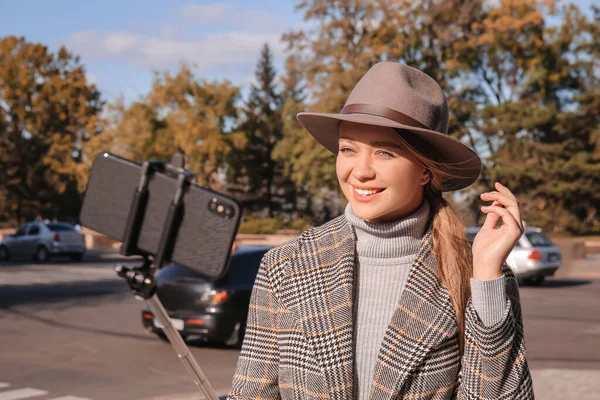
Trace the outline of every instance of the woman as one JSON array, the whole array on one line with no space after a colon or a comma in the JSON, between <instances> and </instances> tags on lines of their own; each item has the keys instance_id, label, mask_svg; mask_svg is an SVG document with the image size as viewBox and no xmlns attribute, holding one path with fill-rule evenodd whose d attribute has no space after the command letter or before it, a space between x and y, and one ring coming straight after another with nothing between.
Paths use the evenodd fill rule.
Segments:
<instances>
[{"instance_id":1,"label":"woman","mask_svg":"<svg viewBox=\"0 0 600 400\"><path fill-rule=\"evenodd\" d=\"M518 202L509 189L496 182L496 190L481 194L481 200L492 203L481 208L487 217L471 248L466 238L464 227L441 194L471 185L480 175L481 161L472 150L447 135L448 111L444 93L436 82L418 70L397 63L385 62L374 65L359 81L339 114L299 113L298 120L324 146L337 155L336 170L341 189L349 202L343 215L319 227L307 230L297 238L265 254L253 291L246 334L229 398L234 399L533 399L531 376L527 365L521 313L516 279L504 261L523 231Z\"/></svg>"}]
</instances>

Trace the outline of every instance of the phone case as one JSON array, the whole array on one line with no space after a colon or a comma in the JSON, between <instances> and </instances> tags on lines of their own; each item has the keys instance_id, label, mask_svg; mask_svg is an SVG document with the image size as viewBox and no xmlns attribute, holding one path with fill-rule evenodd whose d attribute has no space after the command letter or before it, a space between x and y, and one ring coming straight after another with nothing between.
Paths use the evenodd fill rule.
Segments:
<instances>
[{"instance_id":1,"label":"phone case","mask_svg":"<svg viewBox=\"0 0 600 400\"><path fill-rule=\"evenodd\" d=\"M215 278L224 275L228 266L232 247L241 217L241 208L238 202L229 196L192 183L184 195L183 216L180 228L176 235L171 260L194 269L203 274ZM132 199L139 183L142 169L141 165L104 151L97 156L92 168L80 216L82 225L122 242ZM155 173L150 180L148 187L149 193L146 211L143 220L137 246L140 250L152 254L156 254L165 219L176 192L176 181L173 177L160 173ZM217 212L215 204L228 208L231 215L226 219L223 213Z\"/></svg>"}]
</instances>

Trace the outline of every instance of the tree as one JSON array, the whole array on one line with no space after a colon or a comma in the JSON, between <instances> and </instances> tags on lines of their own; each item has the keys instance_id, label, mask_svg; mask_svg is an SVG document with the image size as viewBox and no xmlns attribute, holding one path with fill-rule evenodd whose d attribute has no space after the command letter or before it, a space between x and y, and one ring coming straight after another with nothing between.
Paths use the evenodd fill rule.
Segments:
<instances>
[{"instance_id":1,"label":"tree","mask_svg":"<svg viewBox=\"0 0 600 400\"><path fill-rule=\"evenodd\" d=\"M2 212L18 222L36 215L76 219L81 198L77 191L77 176L81 168L81 143L87 139L90 124L103 107L100 95L94 84L87 84L84 68L78 58L62 47L55 53L50 53L45 45L27 42L23 37L8 36L0 40L0 171L0 191L4 192L4 208Z\"/></svg>"},{"instance_id":2,"label":"tree","mask_svg":"<svg viewBox=\"0 0 600 400\"><path fill-rule=\"evenodd\" d=\"M552 2L522 1L504 1L486 10L486 18L474 28L475 33L459 51L458 63L462 63L462 77L476 83L475 89L478 108L470 120L471 125L487 149L485 178L490 182L498 180L513 188L522 205L524 218L531 224L540 225L547 229L574 233L597 232L600 228L598 215L600 184L596 178L600 170L593 153L592 137L600 122L591 109L598 92L598 78L593 71L598 65L598 56L589 53L595 24L582 15L579 9L571 4L559 10ZM560 23L551 25L547 22L549 16L560 17Z\"/></svg>"},{"instance_id":3,"label":"tree","mask_svg":"<svg viewBox=\"0 0 600 400\"><path fill-rule=\"evenodd\" d=\"M449 134L465 142L478 152L484 163L482 178L471 188L464 191L464 198L475 211L478 207L478 191L493 189L493 180L500 180L513 189L523 204L524 216L529 222L559 231L580 232L597 232L600 226L598 212L598 150L598 11L595 7L593 19L584 16L575 5L568 5L560 9L551 1L525 0L502 0L497 2L424 0L380 0L375 2L303 0L296 4L313 28L284 35L292 53L297 57L299 70L306 76L310 110L338 113L354 84L373 63L383 60L399 61L421 69L438 81L447 94L450 111ZM295 158L291 170L309 169ZM310 165L324 175L326 163Z\"/></svg>"},{"instance_id":4,"label":"tree","mask_svg":"<svg viewBox=\"0 0 600 400\"><path fill-rule=\"evenodd\" d=\"M255 71L256 84L251 85L249 97L244 107L244 120L242 126L247 138L247 144L240 156L243 160L244 175L246 179L245 192L253 195L245 201L248 209L255 212L265 210L271 218L276 212L291 211L294 205L294 186L283 174L283 163L273 157L273 151L283 136L283 125L282 114L283 98L277 86L278 82L270 48L266 43L262 50Z\"/></svg>"},{"instance_id":5,"label":"tree","mask_svg":"<svg viewBox=\"0 0 600 400\"><path fill-rule=\"evenodd\" d=\"M137 101L127 104L121 99L109 106L107 116L100 121L100 128L91 140L85 146L88 166L99 151L107 150L141 163L147 159L159 159L168 161L174 152L182 152L188 160L186 167L195 173L198 183L208 185L215 189L222 189L228 154L234 149L245 145L244 135L236 131L237 108L236 104L239 94L239 89L228 82L210 82L196 79L189 67L183 66L177 74L173 75L166 73L155 75L152 91Z\"/></svg>"},{"instance_id":6,"label":"tree","mask_svg":"<svg viewBox=\"0 0 600 400\"><path fill-rule=\"evenodd\" d=\"M304 75L300 68L296 54L292 54L287 57L285 65L286 73L283 79L283 97L284 101L282 109L284 134L281 140L274 149L273 157L282 163L284 174L294 183L296 192L295 217L309 217L315 223L321 223L340 212L339 201L339 194L337 190L337 179L335 171L335 161L333 155L316 142L306 131L295 117L299 112L306 111L307 106L306 102L307 96L305 88L306 82Z\"/></svg>"}]
</instances>

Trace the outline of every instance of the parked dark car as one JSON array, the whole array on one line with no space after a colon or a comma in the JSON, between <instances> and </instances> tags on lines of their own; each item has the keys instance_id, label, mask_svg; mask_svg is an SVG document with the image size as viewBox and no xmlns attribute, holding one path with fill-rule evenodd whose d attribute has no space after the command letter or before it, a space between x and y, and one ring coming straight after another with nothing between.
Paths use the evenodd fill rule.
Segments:
<instances>
[{"instance_id":1,"label":"parked dark car","mask_svg":"<svg viewBox=\"0 0 600 400\"><path fill-rule=\"evenodd\" d=\"M214 280L179 264L171 264L158 271L156 275L157 283L157 296L167 311L175 327L184 339L191 337L199 337L211 342L219 342L231 346L239 346L243 340L251 293L262 257L271 248L264 246L239 246L232 255L229 270L224 277ZM148 308L142 309L142 319L144 327L164 340L167 339L160 325Z\"/></svg>"}]
</instances>

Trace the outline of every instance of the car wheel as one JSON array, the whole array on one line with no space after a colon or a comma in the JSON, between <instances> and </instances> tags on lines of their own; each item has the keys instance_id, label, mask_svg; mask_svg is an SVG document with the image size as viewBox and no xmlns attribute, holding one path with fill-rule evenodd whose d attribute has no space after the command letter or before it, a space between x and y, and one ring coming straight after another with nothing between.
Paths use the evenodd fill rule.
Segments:
<instances>
[{"instance_id":1,"label":"car wheel","mask_svg":"<svg viewBox=\"0 0 600 400\"><path fill-rule=\"evenodd\" d=\"M10 259L10 255L6 246L0 246L0 261L7 261Z\"/></svg>"},{"instance_id":2,"label":"car wheel","mask_svg":"<svg viewBox=\"0 0 600 400\"><path fill-rule=\"evenodd\" d=\"M37 261L42 263L47 262L50 258L50 254L46 247L44 246L39 246L37 250L36 255L35 257Z\"/></svg>"},{"instance_id":3,"label":"car wheel","mask_svg":"<svg viewBox=\"0 0 600 400\"><path fill-rule=\"evenodd\" d=\"M225 345L236 348L240 348L243 342L244 337L245 333L246 325L245 321L239 321L235 326L231 335L225 342Z\"/></svg>"},{"instance_id":4,"label":"car wheel","mask_svg":"<svg viewBox=\"0 0 600 400\"><path fill-rule=\"evenodd\" d=\"M543 276L538 276L536 277L524 279L524 283L527 285L534 286L538 286L542 284L545 280L545 277Z\"/></svg>"},{"instance_id":5,"label":"car wheel","mask_svg":"<svg viewBox=\"0 0 600 400\"><path fill-rule=\"evenodd\" d=\"M71 254L70 257L72 261L77 262L81 262L83 259L84 254L82 253L77 253L75 254Z\"/></svg>"}]
</instances>

